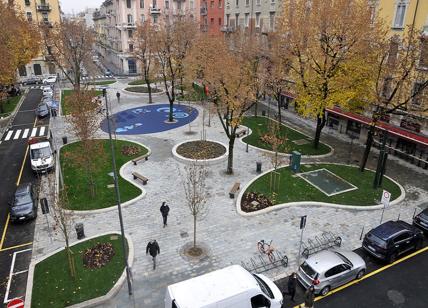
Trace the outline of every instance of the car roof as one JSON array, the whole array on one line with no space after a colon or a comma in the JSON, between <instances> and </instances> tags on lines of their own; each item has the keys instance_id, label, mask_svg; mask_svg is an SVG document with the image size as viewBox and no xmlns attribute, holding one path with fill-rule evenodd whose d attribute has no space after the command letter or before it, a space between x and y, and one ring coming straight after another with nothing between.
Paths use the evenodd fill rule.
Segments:
<instances>
[{"instance_id":1,"label":"car roof","mask_svg":"<svg viewBox=\"0 0 428 308\"><path fill-rule=\"evenodd\" d=\"M31 188L31 183L21 183L17 188L15 193L16 195L21 194L29 193Z\"/></svg>"},{"instance_id":2,"label":"car roof","mask_svg":"<svg viewBox=\"0 0 428 308\"><path fill-rule=\"evenodd\" d=\"M324 250L309 257L306 261L307 264L318 273L320 274L333 267L340 264L343 264L344 262L334 251Z\"/></svg>"},{"instance_id":3,"label":"car roof","mask_svg":"<svg viewBox=\"0 0 428 308\"><path fill-rule=\"evenodd\" d=\"M389 239L398 233L400 233L403 231L410 231L412 230L409 224L403 221L388 221L384 223L373 229L368 233L370 233L380 238L380 239L387 240Z\"/></svg>"}]
</instances>

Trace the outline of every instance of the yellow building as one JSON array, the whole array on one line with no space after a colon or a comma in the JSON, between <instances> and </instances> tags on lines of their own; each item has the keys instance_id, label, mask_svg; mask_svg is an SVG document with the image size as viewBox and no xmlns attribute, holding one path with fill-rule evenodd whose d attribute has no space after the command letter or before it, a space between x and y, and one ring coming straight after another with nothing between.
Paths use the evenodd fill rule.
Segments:
<instances>
[{"instance_id":1,"label":"yellow building","mask_svg":"<svg viewBox=\"0 0 428 308\"><path fill-rule=\"evenodd\" d=\"M12 3L24 16L27 20L36 24L41 24L52 25L61 21L59 0L2 0L5 2ZM32 61L18 70L18 79L22 80L29 77L36 76L40 76L51 74L56 74L57 72L55 65L51 60L44 49L42 49L41 55L36 58L32 59Z\"/></svg>"}]
</instances>

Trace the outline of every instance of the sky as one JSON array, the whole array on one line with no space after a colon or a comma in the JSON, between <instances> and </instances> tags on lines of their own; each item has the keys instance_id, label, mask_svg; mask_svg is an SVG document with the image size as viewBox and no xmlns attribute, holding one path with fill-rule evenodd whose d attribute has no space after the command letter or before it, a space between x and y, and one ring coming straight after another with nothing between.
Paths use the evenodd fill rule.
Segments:
<instances>
[{"instance_id":1,"label":"sky","mask_svg":"<svg viewBox=\"0 0 428 308\"><path fill-rule=\"evenodd\" d=\"M82 11L86 8L99 8L103 1L104 0L60 0L61 6L62 11L65 13L78 13Z\"/></svg>"}]
</instances>

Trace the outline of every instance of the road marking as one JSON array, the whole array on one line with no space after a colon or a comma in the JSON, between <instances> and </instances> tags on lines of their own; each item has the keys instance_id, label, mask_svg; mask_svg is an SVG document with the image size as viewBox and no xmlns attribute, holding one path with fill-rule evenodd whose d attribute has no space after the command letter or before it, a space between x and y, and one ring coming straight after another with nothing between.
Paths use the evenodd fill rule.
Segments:
<instances>
[{"instance_id":1,"label":"road marking","mask_svg":"<svg viewBox=\"0 0 428 308\"><path fill-rule=\"evenodd\" d=\"M26 272L29 270L25 271L21 271L17 273L15 273L13 272L15 264L16 256L19 253L27 252L33 250L30 248L31 249L27 249L16 252L13 253L12 264L11 264L9 277L5 294L4 302L3 303L5 304L11 300L9 298L8 300L12 278L13 275L23 273L21 272Z\"/></svg>"},{"instance_id":2,"label":"road marking","mask_svg":"<svg viewBox=\"0 0 428 308\"><path fill-rule=\"evenodd\" d=\"M45 130L45 126L43 126L40 128L39 135L40 136L44 136Z\"/></svg>"},{"instance_id":3,"label":"road marking","mask_svg":"<svg viewBox=\"0 0 428 308\"><path fill-rule=\"evenodd\" d=\"M29 147L27 144L26 150L22 164L20 170L16 184L17 187L20 183L20 182L22 175L25 164L26 159L28 154Z\"/></svg>"},{"instance_id":4,"label":"road marking","mask_svg":"<svg viewBox=\"0 0 428 308\"><path fill-rule=\"evenodd\" d=\"M0 250L2 249L4 242L4 238L5 240L6 233L8 226L8 225L10 218L10 214L8 213L5 225L2 236L0 242Z\"/></svg>"},{"instance_id":5,"label":"road marking","mask_svg":"<svg viewBox=\"0 0 428 308\"><path fill-rule=\"evenodd\" d=\"M13 133L13 131L11 130L9 131L8 132L4 140L7 141L10 139Z\"/></svg>"},{"instance_id":6,"label":"road marking","mask_svg":"<svg viewBox=\"0 0 428 308\"><path fill-rule=\"evenodd\" d=\"M28 242L30 243L18 244L20 245L11 246L6 248L0 249L0 252L7 251L7 250L11 250L23 247L28 246L33 244L33 242Z\"/></svg>"},{"instance_id":7,"label":"road marking","mask_svg":"<svg viewBox=\"0 0 428 308\"><path fill-rule=\"evenodd\" d=\"M428 246L424 248L423 248L408 255L392 263L373 271L365 275L361 278L357 280L354 280L331 291L328 294L324 296L319 296L315 298L315 301L317 301L334 294L346 288L358 283L375 275L393 266L411 258L423 252L428 251ZM302 307L299 305L297 305L292 308L297 308Z\"/></svg>"},{"instance_id":8,"label":"road marking","mask_svg":"<svg viewBox=\"0 0 428 308\"><path fill-rule=\"evenodd\" d=\"M23 138L25 138L23 139L27 138L29 131L28 127L27 129L25 129L23 134L22 137Z\"/></svg>"},{"instance_id":9,"label":"road marking","mask_svg":"<svg viewBox=\"0 0 428 308\"><path fill-rule=\"evenodd\" d=\"M31 134L30 138L31 137L34 137L35 136L37 132L37 128L33 128Z\"/></svg>"},{"instance_id":10,"label":"road marking","mask_svg":"<svg viewBox=\"0 0 428 308\"><path fill-rule=\"evenodd\" d=\"M13 138L13 140L15 140L19 138L21 131L21 129L18 129L15 134Z\"/></svg>"}]
</instances>

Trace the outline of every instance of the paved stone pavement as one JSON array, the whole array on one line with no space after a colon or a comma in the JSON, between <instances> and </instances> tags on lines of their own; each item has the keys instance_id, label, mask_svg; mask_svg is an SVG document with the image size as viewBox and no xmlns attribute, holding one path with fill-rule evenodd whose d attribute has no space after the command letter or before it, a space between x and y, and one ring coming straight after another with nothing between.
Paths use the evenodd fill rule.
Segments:
<instances>
[{"instance_id":1,"label":"paved stone pavement","mask_svg":"<svg viewBox=\"0 0 428 308\"><path fill-rule=\"evenodd\" d=\"M225 175L226 162L208 168L207 184L209 192L208 202L209 212L204 219L197 222L197 241L208 248L208 256L199 262L191 262L180 253L182 247L192 241L193 229L192 217L186 205L182 182L184 165L175 160L171 153L172 147L180 141L198 138L201 130L201 115L191 125L191 135L187 126L156 134L125 136L130 140L141 142L152 150L149 160L135 166L128 164L124 169L124 176L132 181L131 172L137 171L149 178L148 184L140 187L148 192L144 198L123 209L125 232L132 237L135 248L135 257L133 269L133 296L128 296L126 283L112 302L101 307L163 307L164 290L167 285L245 260L257 255L256 242L261 239L273 240L274 246L289 257L289 266L271 271L266 274L273 279L283 277L296 269L299 244L299 216L309 215L303 240L329 230L343 237L343 249L353 249L361 245L360 236L362 228L369 229L379 223L381 211L357 211L309 206L292 207L249 218L238 215L235 208L235 201L229 198L228 193L234 182L240 181L243 186L256 176L256 161L262 161L264 171L269 167L269 159L258 150L250 148L246 154L244 144L238 141L235 145L234 175ZM392 159L388 164L387 174L404 185L408 196L404 202L385 211L384 220L395 219L400 215L401 219L410 221L415 209L427 206L428 194L427 171ZM84 222L86 236L119 229L117 210L104 213L76 217L75 221ZM120 106L114 94L125 86L125 79L109 87L112 113L144 104L149 100L145 96L122 93ZM39 219L36 228L33 255L34 259L64 244L59 235L50 243L44 219ZM349 153L349 140L325 130L321 140L336 148L333 156L314 161L347 162ZM146 244L151 239L157 239L160 245L157 270L152 271L151 260L145 253ZM287 112L285 118L287 123L311 135L313 122L297 118L292 112ZM219 122L214 116L207 131L207 139L217 140L226 143L227 139ZM54 119L52 126L57 143L63 135L71 136L61 117ZM162 219L159 210L162 201L167 201L171 209L167 227L162 229ZM360 158L363 146L354 144L352 161ZM165 96L154 96L155 102L168 102ZM374 168L374 159L370 158L368 166ZM100 136L107 137L106 133L100 132ZM305 158L305 162L314 160Z\"/></svg>"}]
</instances>

